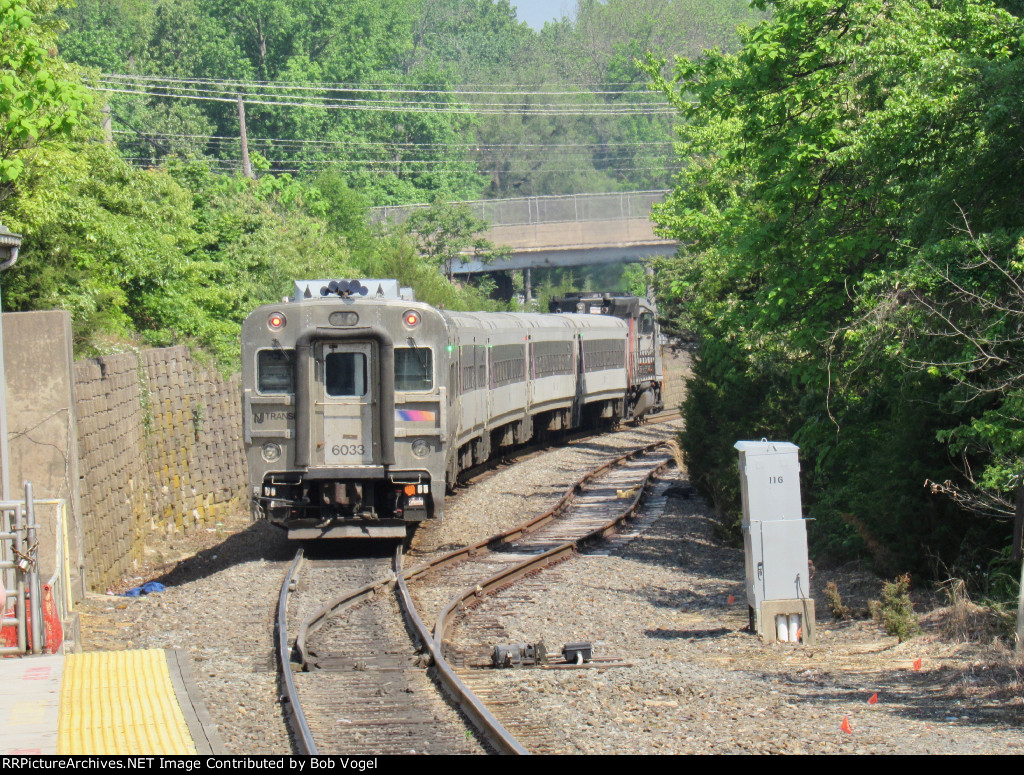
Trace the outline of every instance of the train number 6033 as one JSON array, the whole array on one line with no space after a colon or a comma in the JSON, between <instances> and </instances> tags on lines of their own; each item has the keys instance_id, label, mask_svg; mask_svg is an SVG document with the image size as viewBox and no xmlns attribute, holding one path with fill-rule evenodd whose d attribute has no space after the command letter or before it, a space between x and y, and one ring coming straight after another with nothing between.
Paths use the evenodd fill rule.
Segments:
<instances>
[{"instance_id":1,"label":"train number 6033","mask_svg":"<svg viewBox=\"0 0 1024 775\"><path fill-rule=\"evenodd\" d=\"M344 455L364 455L364 445L333 445L331 450L333 455L337 456Z\"/></svg>"}]
</instances>

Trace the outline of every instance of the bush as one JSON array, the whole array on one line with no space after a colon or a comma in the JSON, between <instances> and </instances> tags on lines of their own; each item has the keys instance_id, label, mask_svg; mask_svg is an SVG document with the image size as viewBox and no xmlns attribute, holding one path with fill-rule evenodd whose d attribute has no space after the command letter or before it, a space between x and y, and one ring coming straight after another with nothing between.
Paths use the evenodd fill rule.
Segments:
<instances>
[{"instance_id":1,"label":"bush","mask_svg":"<svg viewBox=\"0 0 1024 775\"><path fill-rule=\"evenodd\" d=\"M871 612L876 621L883 625L887 634L896 636L902 642L913 637L921 632L917 616L914 612L912 603L909 596L910 582L910 574L905 574L893 581L883 583L881 601L871 601L869 604Z\"/></svg>"},{"instance_id":2,"label":"bush","mask_svg":"<svg viewBox=\"0 0 1024 775\"><path fill-rule=\"evenodd\" d=\"M850 618L851 614L849 607L844 604L835 582L828 582L824 592L828 605L834 617L837 621L841 621Z\"/></svg>"}]
</instances>

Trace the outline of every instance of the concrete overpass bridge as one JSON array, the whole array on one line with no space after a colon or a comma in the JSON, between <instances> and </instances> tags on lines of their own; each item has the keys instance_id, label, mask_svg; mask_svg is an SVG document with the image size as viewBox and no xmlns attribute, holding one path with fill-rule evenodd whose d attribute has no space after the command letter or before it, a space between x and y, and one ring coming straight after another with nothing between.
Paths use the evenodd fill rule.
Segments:
<instances>
[{"instance_id":1,"label":"concrete overpass bridge","mask_svg":"<svg viewBox=\"0 0 1024 775\"><path fill-rule=\"evenodd\" d=\"M655 236L650 216L652 206L663 201L667 191L651 191L529 197L465 202L477 217L492 225L485 235L494 245L511 249L508 257L485 264L470 257L454 266L455 275L522 269L528 273L531 268L562 267L608 263L639 262L648 257L674 254L678 242ZM428 205L373 208L372 217L376 220L402 221L414 210Z\"/></svg>"}]
</instances>

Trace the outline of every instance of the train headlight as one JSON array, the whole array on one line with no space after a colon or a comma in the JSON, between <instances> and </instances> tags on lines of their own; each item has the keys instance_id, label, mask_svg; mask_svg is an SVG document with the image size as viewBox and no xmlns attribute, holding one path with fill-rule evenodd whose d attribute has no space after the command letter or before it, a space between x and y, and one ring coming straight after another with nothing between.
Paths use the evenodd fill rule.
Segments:
<instances>
[{"instance_id":1,"label":"train headlight","mask_svg":"<svg viewBox=\"0 0 1024 775\"><path fill-rule=\"evenodd\" d=\"M357 313L353 311L334 311L329 316L329 323L334 326L353 326L358 323L359 317Z\"/></svg>"},{"instance_id":2,"label":"train headlight","mask_svg":"<svg viewBox=\"0 0 1024 775\"><path fill-rule=\"evenodd\" d=\"M423 458L429 454L431 450L430 444L425 439L417 439L413 441L411 448L414 455L419 458Z\"/></svg>"},{"instance_id":3,"label":"train headlight","mask_svg":"<svg viewBox=\"0 0 1024 775\"><path fill-rule=\"evenodd\" d=\"M420 320L419 314L416 311L410 310L403 314L403 321L408 328L414 328L419 324Z\"/></svg>"},{"instance_id":4,"label":"train headlight","mask_svg":"<svg viewBox=\"0 0 1024 775\"><path fill-rule=\"evenodd\" d=\"M268 327L273 331L277 331L283 328L286 324L286 318L284 314L279 312L272 312L268 318Z\"/></svg>"},{"instance_id":5,"label":"train headlight","mask_svg":"<svg viewBox=\"0 0 1024 775\"><path fill-rule=\"evenodd\" d=\"M270 441L263 444L261 452L264 460L269 463L273 463L279 460L282 455L282 447L278 443Z\"/></svg>"}]
</instances>

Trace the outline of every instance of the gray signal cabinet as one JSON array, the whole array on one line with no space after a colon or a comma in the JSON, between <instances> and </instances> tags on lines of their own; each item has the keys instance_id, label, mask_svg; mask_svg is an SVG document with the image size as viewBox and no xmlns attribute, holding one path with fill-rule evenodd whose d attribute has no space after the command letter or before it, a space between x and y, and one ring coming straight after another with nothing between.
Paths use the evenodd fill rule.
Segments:
<instances>
[{"instance_id":1,"label":"gray signal cabinet","mask_svg":"<svg viewBox=\"0 0 1024 775\"><path fill-rule=\"evenodd\" d=\"M744 538L746 590L752 628L765 641L785 640L812 643L814 638L814 602L810 595L806 524L803 518L800 493L798 447L790 442L738 441L734 446L738 452L743 512L742 529Z\"/></svg>"}]
</instances>

